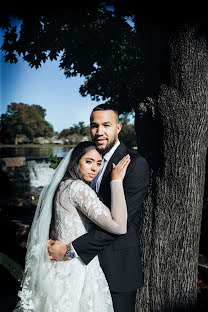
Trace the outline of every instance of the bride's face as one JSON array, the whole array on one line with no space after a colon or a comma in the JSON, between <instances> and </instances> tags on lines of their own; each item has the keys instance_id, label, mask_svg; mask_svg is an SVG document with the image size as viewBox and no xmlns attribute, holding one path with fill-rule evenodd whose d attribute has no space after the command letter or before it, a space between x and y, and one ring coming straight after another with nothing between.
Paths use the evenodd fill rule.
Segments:
<instances>
[{"instance_id":1,"label":"bride's face","mask_svg":"<svg viewBox=\"0 0 208 312\"><path fill-rule=\"evenodd\" d=\"M94 149L87 152L87 153L82 156L79 162L79 166L81 174L83 178L86 182L91 182L92 180L98 173L99 172L102 160L102 156Z\"/></svg>"}]
</instances>

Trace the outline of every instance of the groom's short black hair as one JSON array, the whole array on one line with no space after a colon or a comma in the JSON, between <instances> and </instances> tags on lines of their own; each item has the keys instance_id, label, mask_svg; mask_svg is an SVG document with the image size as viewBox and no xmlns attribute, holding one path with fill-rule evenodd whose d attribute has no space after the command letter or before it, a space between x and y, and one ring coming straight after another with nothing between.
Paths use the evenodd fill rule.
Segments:
<instances>
[{"instance_id":1,"label":"groom's short black hair","mask_svg":"<svg viewBox=\"0 0 208 312\"><path fill-rule=\"evenodd\" d=\"M92 120L92 116L93 112L97 111L110 110L114 111L115 115L116 114L118 122L119 124L119 111L118 107L113 104L109 104L105 103L104 104L100 104L93 108L93 109L90 116L90 121Z\"/></svg>"}]
</instances>

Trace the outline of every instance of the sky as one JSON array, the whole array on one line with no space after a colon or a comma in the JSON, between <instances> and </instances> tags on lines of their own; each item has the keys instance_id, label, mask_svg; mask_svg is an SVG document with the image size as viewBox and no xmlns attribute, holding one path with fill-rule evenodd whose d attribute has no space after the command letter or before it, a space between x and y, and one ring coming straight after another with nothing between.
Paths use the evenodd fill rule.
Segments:
<instances>
[{"instance_id":1,"label":"sky","mask_svg":"<svg viewBox=\"0 0 208 312\"><path fill-rule=\"evenodd\" d=\"M12 103L12 102L30 104L28 105L36 104L41 106L46 109L46 117L45 119L53 125L54 130L59 132L65 128L68 128L74 124L76 124L80 121L84 121L87 126L89 123L89 118L91 111L99 102L91 101L90 96L82 97L79 92L79 86L84 82L84 77L65 78L64 71L59 68L58 61L48 61L38 69L32 68L29 67L28 63L19 58L19 62L15 64L5 63L3 59L3 54L1 51L0 59L0 114L5 113L8 105Z\"/></svg>"}]
</instances>

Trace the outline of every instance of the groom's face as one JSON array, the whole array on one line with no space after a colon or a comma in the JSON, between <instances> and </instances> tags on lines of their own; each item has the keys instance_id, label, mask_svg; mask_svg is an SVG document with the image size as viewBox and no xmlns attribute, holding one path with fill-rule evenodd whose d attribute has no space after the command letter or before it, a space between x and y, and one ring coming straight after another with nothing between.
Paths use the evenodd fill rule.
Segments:
<instances>
[{"instance_id":1,"label":"groom's face","mask_svg":"<svg viewBox=\"0 0 208 312\"><path fill-rule=\"evenodd\" d=\"M110 110L105 110L101 111L97 111L93 112L91 116L90 127L92 141L95 142L98 148L103 155L107 153L113 146L117 141L118 139L118 135L120 131L122 126L118 122L118 117L114 111Z\"/></svg>"}]
</instances>

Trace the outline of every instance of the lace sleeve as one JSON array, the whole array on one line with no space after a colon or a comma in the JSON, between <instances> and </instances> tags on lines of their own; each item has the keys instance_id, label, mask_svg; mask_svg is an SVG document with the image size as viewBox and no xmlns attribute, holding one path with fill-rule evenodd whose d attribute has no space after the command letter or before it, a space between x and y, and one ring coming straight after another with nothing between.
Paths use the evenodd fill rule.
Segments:
<instances>
[{"instance_id":1,"label":"lace sleeve","mask_svg":"<svg viewBox=\"0 0 208 312\"><path fill-rule=\"evenodd\" d=\"M70 191L70 195L71 203L78 209L88 217L91 221L95 223L100 227L104 229L109 232L116 234L125 234L127 230L127 210L122 181L118 180L111 181L111 211L100 201L96 193L85 183L79 180L71 182Z\"/></svg>"}]
</instances>

